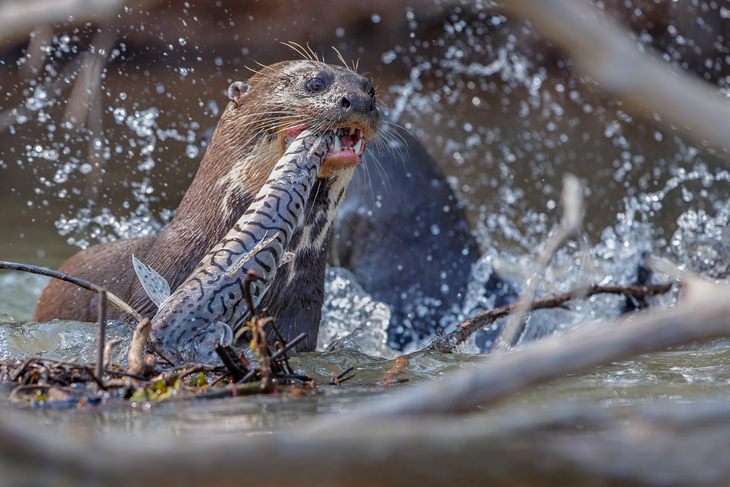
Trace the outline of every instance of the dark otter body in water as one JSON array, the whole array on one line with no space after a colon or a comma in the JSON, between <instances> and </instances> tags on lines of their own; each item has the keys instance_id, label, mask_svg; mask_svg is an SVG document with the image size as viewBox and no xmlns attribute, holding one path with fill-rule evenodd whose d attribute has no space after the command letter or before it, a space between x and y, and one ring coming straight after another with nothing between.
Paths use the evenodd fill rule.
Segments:
<instances>
[{"instance_id":1,"label":"dark otter body in water","mask_svg":"<svg viewBox=\"0 0 730 487\"><path fill-rule=\"evenodd\" d=\"M284 153L286 141L307 128L316 131L336 131L335 143L325 158L306 204L304 224L292 237L288 248L294 259L281 269L259 307L263 312L275 318L286 339L306 331L308 338L300 347L309 351L315 347L324 293L324 276L327 254L326 244L331 224L347 185L365 147L365 141L378 136L379 115L372 83L366 78L344 68L307 60L282 62L264 68L250 79L250 88L234 84L229 94L232 99L221 118L195 178L179 206L175 218L159 235L98 245L79 252L61 265L61 270L102 285L125 300L145 316L154 316L155 308L136 278L130 258L133 254L162 275L174 290L190 275L206 253L235 225ZM95 314L95 297L63 282L53 280L44 291L37 305L35 319L43 322L54 318L92 320Z\"/></svg>"},{"instance_id":2,"label":"dark otter body in water","mask_svg":"<svg viewBox=\"0 0 730 487\"><path fill-rule=\"evenodd\" d=\"M365 182L356 180L363 175L360 167L336 218L331 261L352 271L363 288L376 299L385 303L391 308L391 319L388 331L389 345L400 350L412 341L431 337L454 320L453 307L461 308L467 291L467 285L472 279L472 268L481 254L476 238L472 233L465 212L447 182L444 174L420 142L402 129L391 143L396 144L395 151L370 150L366 157L376 159L384 168L384 176L371 175ZM514 299L514 291L493 272L481 292L494 299L495 306L500 306ZM481 350L488 349L492 333L482 332L476 339Z\"/></svg>"}]
</instances>

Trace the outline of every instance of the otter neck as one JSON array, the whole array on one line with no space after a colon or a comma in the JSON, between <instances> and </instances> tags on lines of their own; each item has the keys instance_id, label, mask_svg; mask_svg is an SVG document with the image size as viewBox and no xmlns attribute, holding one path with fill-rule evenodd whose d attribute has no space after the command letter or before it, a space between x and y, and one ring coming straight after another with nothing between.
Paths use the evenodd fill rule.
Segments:
<instances>
[{"instance_id":1,"label":"otter neck","mask_svg":"<svg viewBox=\"0 0 730 487\"><path fill-rule=\"evenodd\" d=\"M293 255L293 259L279 269L275 280L258 308L263 315L273 317L282 335L290 339L304 332L308 337L295 349L300 350L315 350L319 325L324 298L324 285L327 256L327 245L333 220L343 199L346 187L354 172L351 168L326 179L318 179L310 194L304 225L294 234L290 243L289 250Z\"/></svg>"},{"instance_id":2,"label":"otter neck","mask_svg":"<svg viewBox=\"0 0 730 487\"><path fill-rule=\"evenodd\" d=\"M353 170L349 169L329 178L318 178L312 190L307 206L304 224L302 228L295 233L290 244L290 251L298 258L300 254L315 251L319 252L324 250L332 223L345 194L345 190L353 174Z\"/></svg>"},{"instance_id":3,"label":"otter neck","mask_svg":"<svg viewBox=\"0 0 730 487\"><path fill-rule=\"evenodd\" d=\"M242 133L231 134L226 124L221 119L221 123L215 132L194 179L179 206L172 225L182 225L193 228L205 229L213 242L219 240L232 226L249 205L253 198L265 182L279 155L272 152L273 144L265 138L250 142L243 147L230 143L231 136L249 138L250 134Z\"/></svg>"}]
</instances>

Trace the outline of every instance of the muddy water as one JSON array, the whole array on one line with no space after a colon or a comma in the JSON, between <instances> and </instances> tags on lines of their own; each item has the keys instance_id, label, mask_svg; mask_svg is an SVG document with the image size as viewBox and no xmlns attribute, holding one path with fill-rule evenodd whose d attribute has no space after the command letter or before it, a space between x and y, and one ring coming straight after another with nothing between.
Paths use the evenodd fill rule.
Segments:
<instances>
[{"instance_id":1,"label":"muddy water","mask_svg":"<svg viewBox=\"0 0 730 487\"><path fill-rule=\"evenodd\" d=\"M409 27L398 44L383 46L373 70L381 95L398 121L418 135L450 177L449 181L465 205L484 251L473 282L484 279L479 269L495 267L518 283L529 273L531 258L559 217L558 203L561 177L567 171L582 177L587 186L586 247L590 262L578 265L581 249L577 244L562 250L547 273L543 292L567 289L580 282L627 283L632 281L641 253L653 252L711 277L728 276L729 177L724 160L654 121L635 119L591 82L573 74L569 62L552 59L535 33L500 16L452 16L443 22L436 39L418 38L418 18L407 13ZM104 138L97 147L106 162L99 196L90 204L82 194L89 182L88 143L84 133L60 126L64 107L12 70L4 74L1 111L25 106L27 114L0 133L0 258L55 266L81 246L111 239L145 234L164 225L192 178L203 150L201 143L225 104L224 90L230 80L245 78L245 71L211 53L194 71L184 59L138 65L129 59L112 63L103 82ZM81 433L104 429L135 432L159 429L184 434L218 434L275 428L325 412L346 410L351 404L389 389L379 384L394 354L382 340L389 310L368 297L344 270L333 270L329 275L322 348L335 342L335 351L306 354L295 359L296 366L323 382L353 364L357 377L344 387L323 386L317 395L296 399L282 396L159 405L135 404L73 412L39 411L43 420ZM672 351L603 367L541 387L514 400L532 404L562 400L590 400L613 406L648 400L690 401L707 395L725 397L728 393L727 344L718 342L711 347ZM37 277L8 273L0 274L1 358L39 353L66 359L90 360L93 353L93 328L81 323L29 324L34 302L45 281ZM583 321L617 314L620 302L598 297L569 311L537 313L530 323L535 335L580 325ZM450 369L473 366L477 357L471 354L429 355L414 356L401 376L415 382L438 377ZM112 327L112 334L129 336L123 327ZM266 59L265 53L250 52L251 59ZM671 305L671 299L659 299L656 305ZM383 167L385 175L399 167Z\"/></svg>"}]
</instances>

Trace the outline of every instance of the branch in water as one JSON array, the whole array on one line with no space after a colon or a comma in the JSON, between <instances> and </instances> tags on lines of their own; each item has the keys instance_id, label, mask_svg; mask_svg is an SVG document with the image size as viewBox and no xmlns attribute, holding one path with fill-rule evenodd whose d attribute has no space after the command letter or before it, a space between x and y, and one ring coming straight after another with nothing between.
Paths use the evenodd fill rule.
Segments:
<instances>
[{"instance_id":1,"label":"branch in water","mask_svg":"<svg viewBox=\"0 0 730 487\"><path fill-rule=\"evenodd\" d=\"M534 300L538 287L551 260L564 243L578 234L582 225L583 213L583 198L584 190L583 186L577 178L571 174L566 174L563 179L563 187L561 197L563 215L559 227L548 239L535 264L535 269L526 283L518 301L507 323L495 341L495 352L506 351L515 345L524 330L525 324L523 318Z\"/></svg>"},{"instance_id":2,"label":"branch in water","mask_svg":"<svg viewBox=\"0 0 730 487\"><path fill-rule=\"evenodd\" d=\"M661 117L662 121L677 128L696 141L709 144L722 151L730 150L730 105L714 86L697 77L675 68L669 63L648 52L640 52L636 41L631 34L600 14L589 2L557 0L510 0L503 5L508 11L533 24L538 33L561 48L575 63L578 70L596 80L603 89L625 103L627 109L634 113L639 112L649 118Z\"/></svg>"},{"instance_id":3,"label":"branch in water","mask_svg":"<svg viewBox=\"0 0 730 487\"><path fill-rule=\"evenodd\" d=\"M144 318L128 304L119 297L100 286L89 281L71 275L64 272L50 269L40 266L4 261L0 261L0 269L10 270L30 273L49 277L61 280L98 293L105 292L108 300L120 310L132 316L137 323Z\"/></svg>"},{"instance_id":4,"label":"branch in water","mask_svg":"<svg viewBox=\"0 0 730 487\"><path fill-rule=\"evenodd\" d=\"M638 286L610 286L592 285L587 290L579 289L546 297L532 302L528 311L563 307L567 302L577 299L589 297L600 294L607 294L622 295L627 297L642 298L663 294L671 290L673 284ZM446 353L452 353L475 333L492 324L498 319L508 316L518 305L512 304L485 311L463 322L452 332L435 338L425 349Z\"/></svg>"}]
</instances>

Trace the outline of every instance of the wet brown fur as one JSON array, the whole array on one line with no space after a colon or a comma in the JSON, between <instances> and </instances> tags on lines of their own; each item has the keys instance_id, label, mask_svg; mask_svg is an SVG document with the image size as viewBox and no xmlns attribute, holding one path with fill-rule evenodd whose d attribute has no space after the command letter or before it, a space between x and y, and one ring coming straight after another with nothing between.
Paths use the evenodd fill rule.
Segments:
<instances>
[{"instance_id":1,"label":"wet brown fur","mask_svg":"<svg viewBox=\"0 0 730 487\"><path fill-rule=\"evenodd\" d=\"M195 177L179 206L172 222L157 235L96 245L74 255L61 266L60 270L96 283L118 295L145 316L153 316L156 309L140 286L131 265L132 254L155 269L168 280L173 290L189 275L207 251L221 239L243 213L283 152L285 130L301 123L320 130L356 124L370 141L378 132L378 113L345 113L336 105L343 95L333 88L328 96L310 96L301 93L306 77L324 71L335 73L339 88L352 91L359 87L359 92L346 94L364 102L369 81L349 70L306 60L281 62L262 68L249 81L250 89L229 103L220 120ZM55 279L45 289L36 307L35 320L46 321L56 318L92 321L95 316L95 297L86 291ZM301 318L302 311L292 307L321 308L326 250L311 253L316 262L302 266L313 271L295 277L293 289L305 284L309 289L301 296L285 296L283 285L273 285L268 305L272 309L280 305L276 300L289 300L291 309L281 310L281 314ZM326 190L337 179L336 175L318 180L324 196L341 199L341 194L326 196ZM318 322L320 309L308 309L309 320ZM297 265L300 256L291 265ZM320 175L331 176L324 171ZM310 342L306 348L315 346Z\"/></svg>"}]
</instances>

